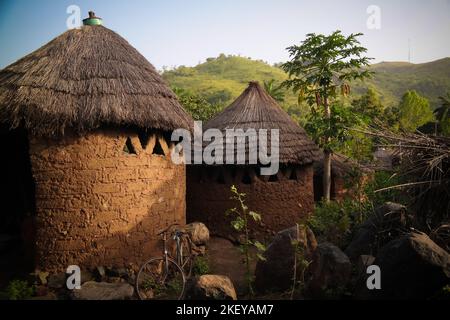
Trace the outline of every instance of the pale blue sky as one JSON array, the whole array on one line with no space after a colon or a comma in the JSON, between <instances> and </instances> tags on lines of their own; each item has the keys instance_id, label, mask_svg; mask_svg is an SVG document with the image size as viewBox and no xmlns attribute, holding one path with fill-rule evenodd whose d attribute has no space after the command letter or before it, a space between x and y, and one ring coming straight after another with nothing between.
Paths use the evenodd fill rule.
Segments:
<instances>
[{"instance_id":1,"label":"pale blue sky","mask_svg":"<svg viewBox=\"0 0 450 320\"><path fill-rule=\"evenodd\" d=\"M288 56L285 48L304 39L306 32L327 33L339 29L346 33L365 32L362 42L369 50L368 55L379 61L408 61L408 39L411 39L412 62L417 63L430 61L450 56L450 0L369 0L325 0L321 1L283 0L130 0L43 0L39 1L19 0L0 0L0 69L26 54L33 51L66 30L67 6L74 4L81 8L83 19L91 9L104 19L105 26L117 32L125 38L159 69L165 66L194 65L218 54L239 54L272 63L286 60ZM368 17L366 10L369 5L378 5L381 10L381 30L369 30L366 25Z\"/></svg>"}]
</instances>

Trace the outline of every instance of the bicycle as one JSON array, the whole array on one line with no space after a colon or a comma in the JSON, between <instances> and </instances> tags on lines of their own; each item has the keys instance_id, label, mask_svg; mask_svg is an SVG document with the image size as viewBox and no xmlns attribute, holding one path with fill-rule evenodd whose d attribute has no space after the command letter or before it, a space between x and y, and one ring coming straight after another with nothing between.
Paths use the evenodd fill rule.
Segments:
<instances>
[{"instance_id":1,"label":"bicycle","mask_svg":"<svg viewBox=\"0 0 450 320\"><path fill-rule=\"evenodd\" d=\"M191 241L188 234L184 230L176 229L172 232L168 231L180 224L173 224L157 234L162 237L163 243L163 256L152 258L142 265L136 277L136 282L135 286L139 299L144 300L148 300L152 299L159 300L165 299L172 300L179 300L184 297L186 281L190 276L192 271L193 260L191 250ZM175 241L175 246L170 253L167 243L169 232Z\"/></svg>"}]
</instances>

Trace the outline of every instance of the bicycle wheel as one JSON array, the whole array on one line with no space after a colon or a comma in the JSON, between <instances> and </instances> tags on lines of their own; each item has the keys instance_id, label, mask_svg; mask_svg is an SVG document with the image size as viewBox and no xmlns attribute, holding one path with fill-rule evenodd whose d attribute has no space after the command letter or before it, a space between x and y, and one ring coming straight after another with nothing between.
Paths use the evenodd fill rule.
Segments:
<instances>
[{"instance_id":1,"label":"bicycle wheel","mask_svg":"<svg viewBox=\"0 0 450 320\"><path fill-rule=\"evenodd\" d=\"M179 265L176 262L169 258L160 257L151 259L144 263L137 274L136 281L136 292L141 300L178 300L182 299L184 295L186 279L183 271Z\"/></svg>"},{"instance_id":2,"label":"bicycle wheel","mask_svg":"<svg viewBox=\"0 0 450 320\"><path fill-rule=\"evenodd\" d=\"M192 275L191 274L193 265L193 258L192 251L191 242L188 236L187 235L183 235L180 239L180 247L178 255L176 255L176 260L177 262L182 268L187 279L188 278Z\"/></svg>"}]
</instances>

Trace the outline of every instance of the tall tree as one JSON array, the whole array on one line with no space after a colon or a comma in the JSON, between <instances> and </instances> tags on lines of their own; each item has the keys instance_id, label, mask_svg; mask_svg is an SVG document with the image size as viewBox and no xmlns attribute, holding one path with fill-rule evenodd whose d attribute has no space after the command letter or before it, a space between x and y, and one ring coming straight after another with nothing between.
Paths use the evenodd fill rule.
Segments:
<instances>
[{"instance_id":1,"label":"tall tree","mask_svg":"<svg viewBox=\"0 0 450 320\"><path fill-rule=\"evenodd\" d=\"M306 39L299 45L295 45L288 48L291 60L281 66L289 75L289 79L284 82L287 87L293 89L299 96L299 102L305 99L312 108L322 109L323 115L328 123L328 128L332 128L333 119L330 106L340 93L347 96L350 92L350 84L353 80L369 78L372 73L364 67L369 65L370 58L363 56L367 51L358 40L361 33L345 36L338 30L329 35L307 34ZM324 151L324 201L330 201L331 183L331 161L333 138L333 134L329 133L324 138L321 146Z\"/></svg>"},{"instance_id":2,"label":"tall tree","mask_svg":"<svg viewBox=\"0 0 450 320\"><path fill-rule=\"evenodd\" d=\"M407 91L403 96L400 102L398 109L398 114L400 127L404 130L410 132L414 132L418 128L423 125L434 120L435 119L428 100L424 97L420 96L416 91Z\"/></svg>"}]
</instances>

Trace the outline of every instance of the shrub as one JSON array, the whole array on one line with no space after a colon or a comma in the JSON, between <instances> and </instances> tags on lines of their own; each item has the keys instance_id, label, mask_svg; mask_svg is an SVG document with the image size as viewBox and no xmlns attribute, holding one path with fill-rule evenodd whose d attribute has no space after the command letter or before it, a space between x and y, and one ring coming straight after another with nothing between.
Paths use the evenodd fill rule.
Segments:
<instances>
[{"instance_id":1,"label":"shrub","mask_svg":"<svg viewBox=\"0 0 450 320\"><path fill-rule=\"evenodd\" d=\"M210 269L208 259L205 257L199 256L195 258L193 267L193 271L195 275L204 275L209 273Z\"/></svg>"},{"instance_id":2,"label":"shrub","mask_svg":"<svg viewBox=\"0 0 450 320\"><path fill-rule=\"evenodd\" d=\"M352 221L351 217L354 207L348 200L341 203L333 201L327 202L323 201L317 205L313 214L308 221L308 224L315 234L316 236L332 243L340 247L343 246L350 231Z\"/></svg>"},{"instance_id":3,"label":"shrub","mask_svg":"<svg viewBox=\"0 0 450 320\"><path fill-rule=\"evenodd\" d=\"M12 280L6 288L4 292L1 293L1 297L2 299L11 300L24 300L29 299L34 296L35 292L35 286L29 286L28 282L27 281L19 280Z\"/></svg>"}]
</instances>

